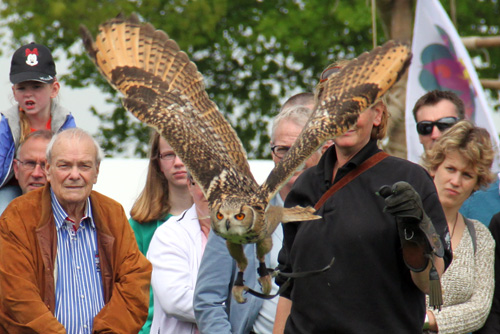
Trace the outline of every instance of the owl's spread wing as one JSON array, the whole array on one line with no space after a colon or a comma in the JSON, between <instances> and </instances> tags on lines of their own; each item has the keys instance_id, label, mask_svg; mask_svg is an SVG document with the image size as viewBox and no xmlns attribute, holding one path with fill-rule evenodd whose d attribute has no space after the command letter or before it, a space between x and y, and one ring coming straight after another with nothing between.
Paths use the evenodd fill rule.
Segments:
<instances>
[{"instance_id":1,"label":"owl's spread wing","mask_svg":"<svg viewBox=\"0 0 500 334\"><path fill-rule=\"evenodd\" d=\"M275 194L301 164L302 164L318 149L323 142L343 134L355 125L360 114L374 103L396 83L406 70L411 60L411 51L409 45L396 41L390 41L368 53L365 53L351 61L334 76L323 85L323 91L318 102L316 109L296 141L287 154L274 168L260 189L260 197L271 199Z\"/></svg>"},{"instance_id":2,"label":"owl's spread wing","mask_svg":"<svg viewBox=\"0 0 500 334\"><path fill-rule=\"evenodd\" d=\"M196 172L185 159L193 153L183 154L174 147L172 131L179 131L175 128L158 127L156 120L165 117L169 118L168 112L186 112L184 116L175 115L175 120L191 120L188 124L192 127L198 127L203 134L200 138L210 145L208 152L215 152L212 158L220 161L220 168L234 168L253 180L242 144L234 130L219 111L216 105L211 101L206 93L202 75L197 71L197 67L166 33L155 29L151 24L141 23L134 14L127 19L119 16L100 25L98 34L94 42L88 29L82 26L80 30L84 44L89 55L105 78L129 100L126 107L134 105L132 100L136 100L139 106L141 102L154 101L155 107L150 107L147 111L143 107L135 108L135 115L144 122L158 129L191 171ZM195 145L194 140L195 134L193 129L187 129L182 146L191 151ZM197 163L196 170L205 168ZM181 95L185 102L179 103ZM170 104L178 106L169 109Z\"/></svg>"},{"instance_id":3,"label":"owl's spread wing","mask_svg":"<svg viewBox=\"0 0 500 334\"><path fill-rule=\"evenodd\" d=\"M231 159L225 152L225 148L220 145L213 144L211 140L215 135L212 128L202 128L192 106L185 96L167 92L161 95L147 88L142 87L135 91L131 91L129 97L124 99L124 106L140 120L150 125L165 137L174 150L179 156L203 191L208 201L212 203L217 199L239 190L244 195L250 195L246 191L251 192L255 191L257 187L253 178L243 175L241 171L234 167Z\"/></svg>"}]
</instances>

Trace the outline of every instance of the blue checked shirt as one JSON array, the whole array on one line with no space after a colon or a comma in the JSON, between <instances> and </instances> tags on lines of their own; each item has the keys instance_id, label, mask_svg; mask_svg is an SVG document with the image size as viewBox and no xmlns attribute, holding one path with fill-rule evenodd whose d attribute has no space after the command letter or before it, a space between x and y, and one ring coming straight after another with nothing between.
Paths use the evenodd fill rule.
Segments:
<instances>
[{"instance_id":1,"label":"blue checked shirt","mask_svg":"<svg viewBox=\"0 0 500 334\"><path fill-rule=\"evenodd\" d=\"M55 278L56 282L56 290L55 315L59 322L65 327L68 334L87 334L92 332L93 320L104 305L103 291L99 257L97 245L97 238L95 225L93 221L90 199L86 202L85 214L80 223L79 229L75 231L74 224L68 217L51 189L51 199L57 233L57 250Z\"/></svg>"}]
</instances>

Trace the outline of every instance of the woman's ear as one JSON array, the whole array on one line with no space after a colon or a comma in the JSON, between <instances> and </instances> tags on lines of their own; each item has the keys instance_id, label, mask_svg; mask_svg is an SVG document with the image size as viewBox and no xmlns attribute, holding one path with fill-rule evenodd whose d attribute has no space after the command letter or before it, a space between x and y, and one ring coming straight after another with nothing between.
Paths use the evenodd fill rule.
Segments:
<instances>
[{"instance_id":1,"label":"woman's ear","mask_svg":"<svg viewBox=\"0 0 500 334\"><path fill-rule=\"evenodd\" d=\"M375 112L375 116L373 122L373 126L375 127L380 125L381 124L383 112L384 112L386 108L385 104L381 101L379 101L374 105L370 108Z\"/></svg>"},{"instance_id":2,"label":"woman's ear","mask_svg":"<svg viewBox=\"0 0 500 334\"><path fill-rule=\"evenodd\" d=\"M428 171L430 175L432 178L433 179L434 179L436 170L430 170Z\"/></svg>"}]
</instances>

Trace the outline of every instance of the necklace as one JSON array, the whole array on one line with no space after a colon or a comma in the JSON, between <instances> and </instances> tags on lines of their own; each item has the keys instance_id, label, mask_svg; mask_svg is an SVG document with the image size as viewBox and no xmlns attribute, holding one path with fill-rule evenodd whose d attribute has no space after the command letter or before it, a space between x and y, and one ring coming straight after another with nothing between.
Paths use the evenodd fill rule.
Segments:
<instances>
[{"instance_id":1,"label":"necklace","mask_svg":"<svg viewBox=\"0 0 500 334\"><path fill-rule=\"evenodd\" d=\"M452 229L451 238L452 240L455 230L458 220L459 212L457 212L455 222Z\"/></svg>"}]
</instances>

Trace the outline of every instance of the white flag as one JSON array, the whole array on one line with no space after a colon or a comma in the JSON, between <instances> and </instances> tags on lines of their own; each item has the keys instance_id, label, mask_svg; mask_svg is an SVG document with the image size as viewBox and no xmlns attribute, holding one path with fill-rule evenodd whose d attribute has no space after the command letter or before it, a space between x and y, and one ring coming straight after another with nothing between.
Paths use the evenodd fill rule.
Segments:
<instances>
[{"instance_id":1,"label":"white flag","mask_svg":"<svg viewBox=\"0 0 500 334\"><path fill-rule=\"evenodd\" d=\"M406 126L407 156L408 160L418 163L423 152L423 148L419 141L414 118L412 111L417 99L429 91L436 90L448 90L453 92L461 98L465 105L465 118L472 121L478 126L487 129L495 146L499 147L498 135L491 116L491 111L469 55L450 19L438 0L417 0L412 47L413 56L409 71L406 100ZM494 163L493 170L498 172L498 157Z\"/></svg>"}]
</instances>

